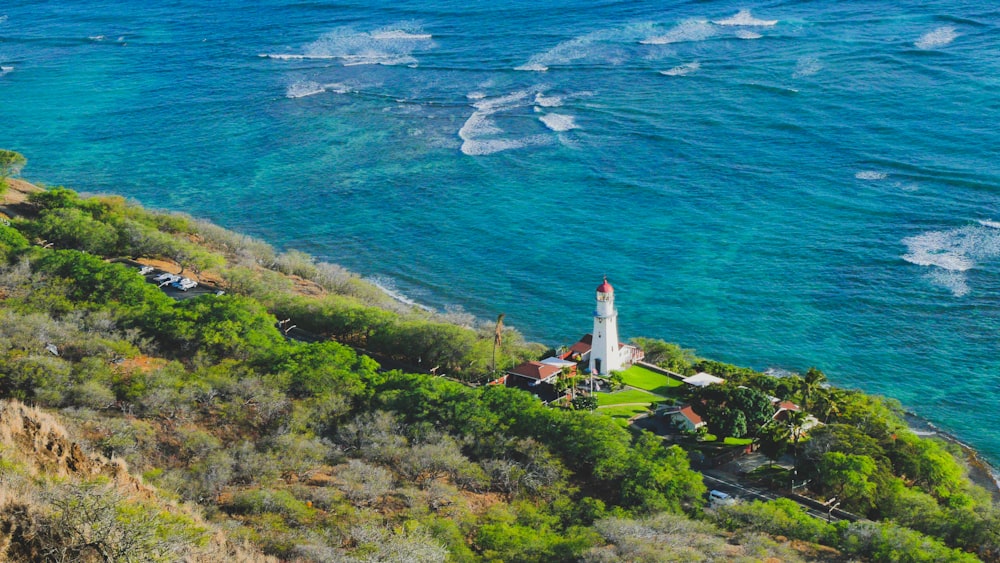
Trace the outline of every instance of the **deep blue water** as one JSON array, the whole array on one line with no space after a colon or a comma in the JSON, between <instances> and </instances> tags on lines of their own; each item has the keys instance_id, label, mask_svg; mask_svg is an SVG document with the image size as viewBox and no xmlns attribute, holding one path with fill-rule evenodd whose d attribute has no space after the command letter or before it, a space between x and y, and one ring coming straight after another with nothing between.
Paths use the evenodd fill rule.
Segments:
<instances>
[{"instance_id":1,"label":"deep blue water","mask_svg":"<svg viewBox=\"0 0 1000 563\"><path fill-rule=\"evenodd\" d=\"M181 210L354 269L433 307L458 306L487 319L501 312L530 338L555 345L569 343L590 329L593 291L604 273L616 287L622 336L657 336L695 348L702 355L762 369L821 367L836 384L888 394L1000 461L1000 359L1000 184L1000 12L986 3L857 1L685 2L612 1L208 2L95 1L15 2L0 5L0 145L28 156L27 178L78 190L123 193L153 207Z\"/></svg>"}]
</instances>

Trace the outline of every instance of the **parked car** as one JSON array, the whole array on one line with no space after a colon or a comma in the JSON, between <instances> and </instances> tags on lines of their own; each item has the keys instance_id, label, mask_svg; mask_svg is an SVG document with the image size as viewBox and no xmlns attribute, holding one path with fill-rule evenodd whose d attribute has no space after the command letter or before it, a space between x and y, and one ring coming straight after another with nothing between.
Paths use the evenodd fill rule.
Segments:
<instances>
[{"instance_id":1,"label":"parked car","mask_svg":"<svg viewBox=\"0 0 1000 563\"><path fill-rule=\"evenodd\" d=\"M175 281L170 285L182 291L187 291L192 288L197 287L198 283L195 281L185 277Z\"/></svg>"},{"instance_id":2,"label":"parked car","mask_svg":"<svg viewBox=\"0 0 1000 563\"><path fill-rule=\"evenodd\" d=\"M736 503L737 499L724 492L716 490L711 490L709 493L709 502L710 506L715 507L731 505Z\"/></svg>"}]
</instances>

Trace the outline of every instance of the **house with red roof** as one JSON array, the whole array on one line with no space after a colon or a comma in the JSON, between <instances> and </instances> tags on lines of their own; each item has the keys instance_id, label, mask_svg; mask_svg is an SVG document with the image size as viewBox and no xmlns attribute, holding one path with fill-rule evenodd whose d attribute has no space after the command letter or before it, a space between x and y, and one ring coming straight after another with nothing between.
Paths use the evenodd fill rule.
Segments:
<instances>
[{"instance_id":1,"label":"house with red roof","mask_svg":"<svg viewBox=\"0 0 1000 563\"><path fill-rule=\"evenodd\" d=\"M685 405L681 406L674 406L668 407L662 412L664 416L668 417L681 430L693 432L706 425L704 420L695 412L690 405Z\"/></svg>"}]
</instances>

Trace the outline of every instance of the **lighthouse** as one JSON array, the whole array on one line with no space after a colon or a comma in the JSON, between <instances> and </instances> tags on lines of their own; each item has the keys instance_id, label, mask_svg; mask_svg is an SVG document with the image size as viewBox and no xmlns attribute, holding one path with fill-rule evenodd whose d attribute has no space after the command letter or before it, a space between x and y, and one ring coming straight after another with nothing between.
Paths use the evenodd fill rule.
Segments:
<instances>
[{"instance_id":1,"label":"lighthouse","mask_svg":"<svg viewBox=\"0 0 1000 563\"><path fill-rule=\"evenodd\" d=\"M617 323L617 312L614 305L614 290L605 277L603 283L596 289L596 308L594 312L594 325L589 366L591 374L606 375L612 371L623 369Z\"/></svg>"}]
</instances>

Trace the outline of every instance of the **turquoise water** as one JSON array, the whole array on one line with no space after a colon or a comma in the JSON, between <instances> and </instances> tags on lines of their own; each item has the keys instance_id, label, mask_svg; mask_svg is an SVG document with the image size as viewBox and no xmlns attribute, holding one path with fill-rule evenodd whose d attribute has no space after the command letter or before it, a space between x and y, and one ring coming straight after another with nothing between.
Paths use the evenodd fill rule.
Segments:
<instances>
[{"instance_id":1,"label":"turquoise water","mask_svg":"<svg viewBox=\"0 0 1000 563\"><path fill-rule=\"evenodd\" d=\"M593 291L604 273L616 287L622 336L657 336L695 348L702 355L760 368L823 369L834 383L889 395L1000 461L1000 359L1000 206L1000 11L953 0L934 2L617 2L470 2L420 0L409 2L168 2L5 2L0 11L0 144L29 156L25 177L81 190L123 193L153 207L181 210L351 268L437 309L457 306L487 319L501 312L530 338L556 345L571 342L590 329Z\"/></svg>"}]
</instances>

